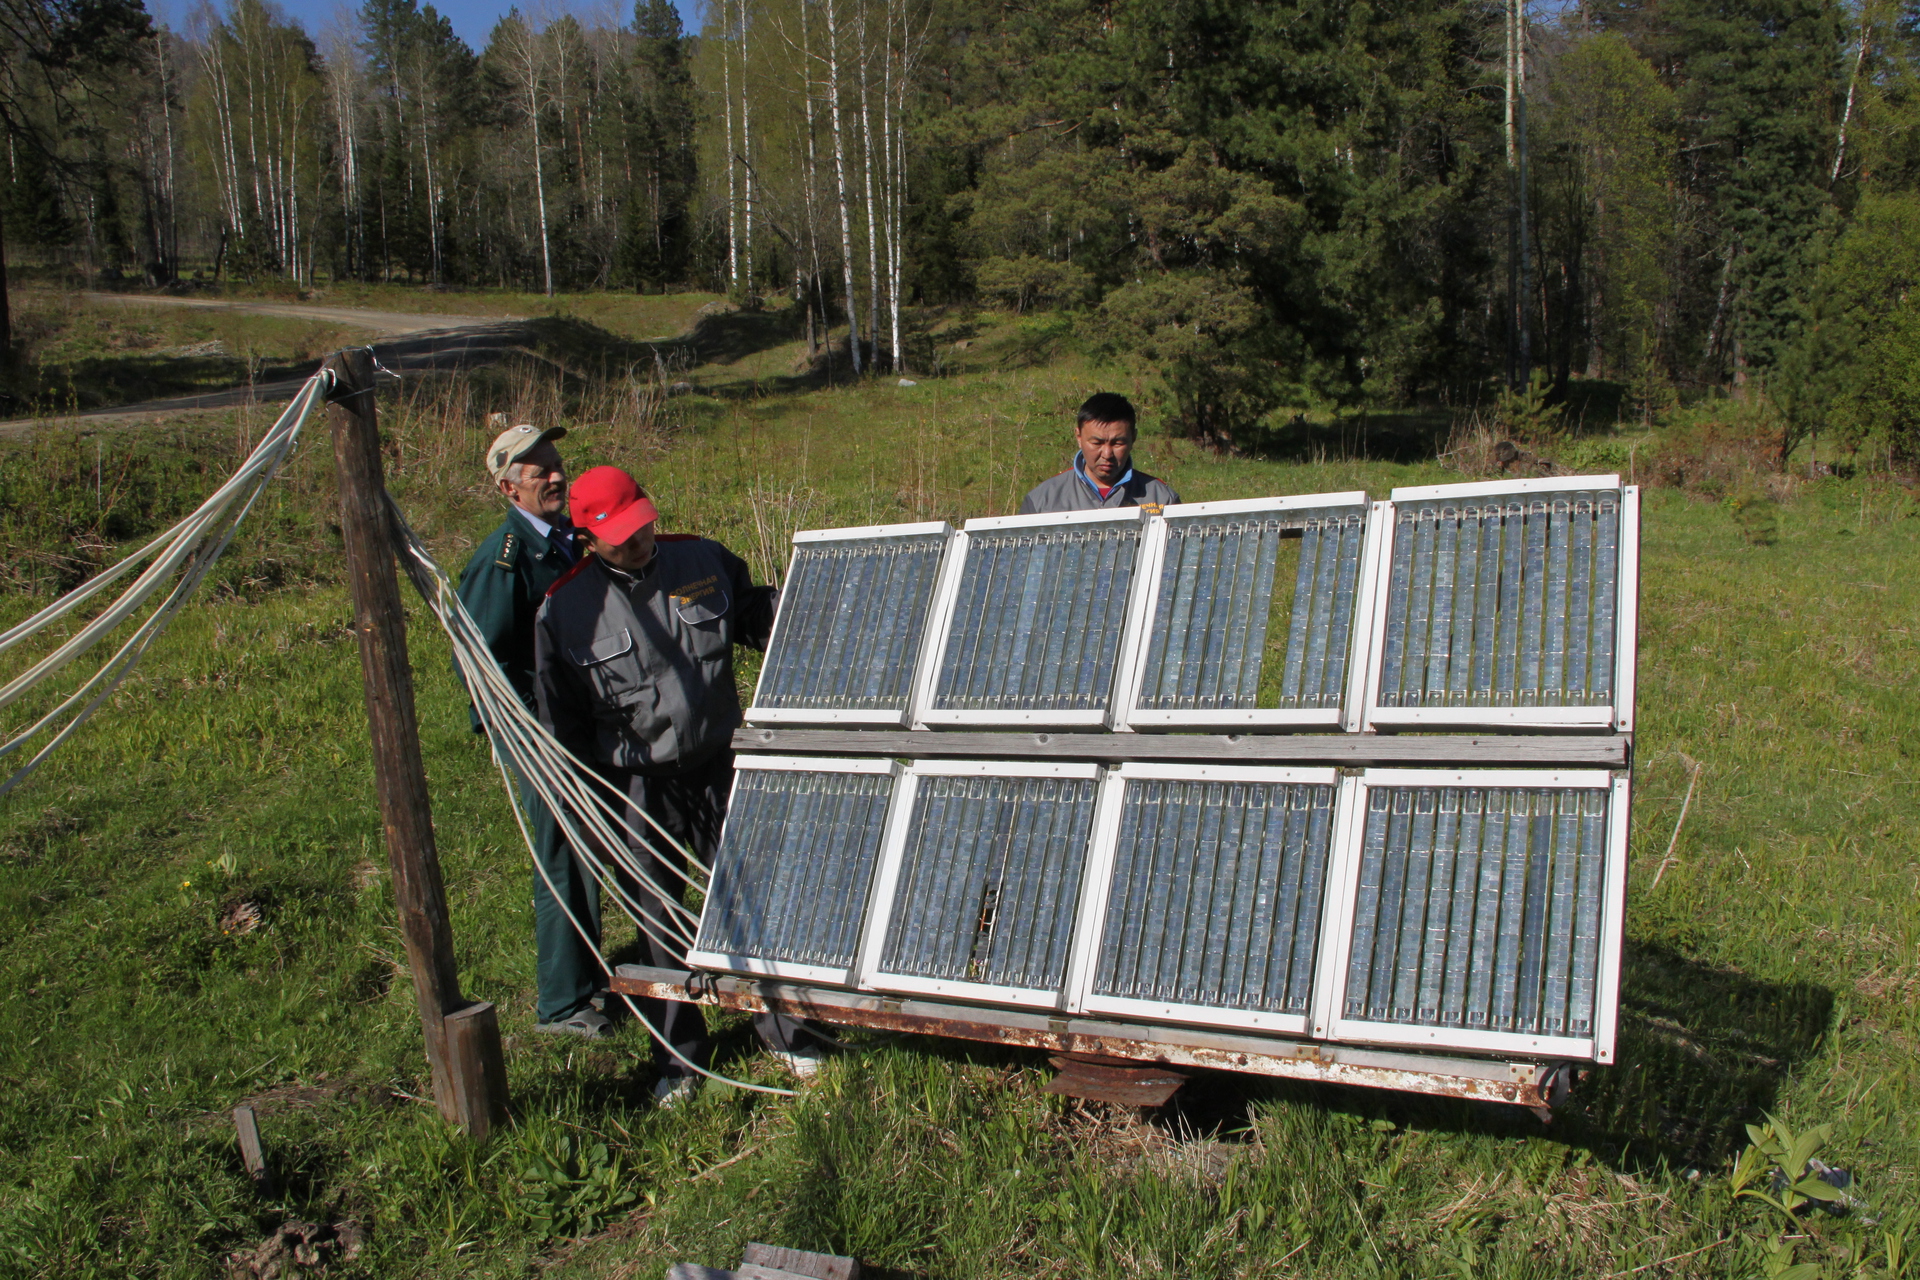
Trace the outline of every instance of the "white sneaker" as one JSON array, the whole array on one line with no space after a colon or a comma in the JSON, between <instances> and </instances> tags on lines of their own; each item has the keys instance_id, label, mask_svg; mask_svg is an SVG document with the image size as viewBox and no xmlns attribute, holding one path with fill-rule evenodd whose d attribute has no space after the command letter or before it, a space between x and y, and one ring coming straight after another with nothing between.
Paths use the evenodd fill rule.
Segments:
<instances>
[{"instance_id":1,"label":"white sneaker","mask_svg":"<svg viewBox=\"0 0 1920 1280\"><path fill-rule=\"evenodd\" d=\"M657 1107L662 1110L672 1110L692 1100L696 1095L699 1085L699 1078L694 1075L663 1077L655 1082L653 1093Z\"/></svg>"},{"instance_id":2,"label":"white sneaker","mask_svg":"<svg viewBox=\"0 0 1920 1280\"><path fill-rule=\"evenodd\" d=\"M827 1057L817 1049L803 1049L794 1051L773 1051L773 1056L800 1080L808 1080L818 1075L824 1065Z\"/></svg>"}]
</instances>

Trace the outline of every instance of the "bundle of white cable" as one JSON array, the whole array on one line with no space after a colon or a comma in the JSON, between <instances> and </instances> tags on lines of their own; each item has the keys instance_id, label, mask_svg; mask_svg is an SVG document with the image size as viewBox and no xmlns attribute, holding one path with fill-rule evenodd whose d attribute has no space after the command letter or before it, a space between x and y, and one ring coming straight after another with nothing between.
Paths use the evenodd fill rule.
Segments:
<instances>
[{"instance_id":1,"label":"bundle of white cable","mask_svg":"<svg viewBox=\"0 0 1920 1280\"><path fill-rule=\"evenodd\" d=\"M333 384L332 374L323 371L311 378L235 473L192 514L113 567L0 635L0 654L40 634L79 609L147 560L154 562L107 607L52 652L0 688L0 708L17 701L131 618L163 590L168 594L123 644L76 690L52 710L0 746L0 758L13 753L46 731L58 729L34 756L0 783L0 796L12 790L77 730L122 682L201 583L256 500L294 448L307 417Z\"/></svg>"},{"instance_id":2,"label":"bundle of white cable","mask_svg":"<svg viewBox=\"0 0 1920 1280\"><path fill-rule=\"evenodd\" d=\"M451 641L458 668L489 735L493 755L530 854L535 846L514 780L523 778L553 815L574 854L607 893L647 935L681 952L691 948L699 921L681 902L678 889L656 881L633 850L655 851L654 839L663 841L700 874L696 883L704 887L710 870L644 811L638 811L653 833L646 836L627 822L628 800L570 754L525 707L496 662L484 638L445 574L389 496L389 505L405 571ZM739 1081L708 1071L679 1052L628 998L627 1009L670 1054L699 1074L745 1089L790 1097L793 1091ZM613 974L588 931L548 879L548 889L610 978ZM650 910L630 894L621 874L652 899ZM547 876L537 857L533 860L543 879Z\"/></svg>"}]
</instances>

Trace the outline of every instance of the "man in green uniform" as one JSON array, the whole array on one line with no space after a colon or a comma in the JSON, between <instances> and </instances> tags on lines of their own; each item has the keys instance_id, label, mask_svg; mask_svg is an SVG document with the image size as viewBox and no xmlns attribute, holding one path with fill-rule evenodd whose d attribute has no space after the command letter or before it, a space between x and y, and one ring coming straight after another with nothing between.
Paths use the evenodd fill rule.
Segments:
<instances>
[{"instance_id":1,"label":"man in green uniform","mask_svg":"<svg viewBox=\"0 0 1920 1280\"><path fill-rule=\"evenodd\" d=\"M489 447L486 460L489 473L510 507L505 522L480 544L461 575L458 593L508 680L529 710L534 710L534 627L536 614L549 588L576 563L575 531L567 519L568 476L554 441L567 434L564 428L539 429L523 423L500 434ZM588 873L573 858L551 813L523 780L522 794L529 812L537 860L533 894L538 964L538 1030L597 1038L610 1032L609 1020L590 1004L603 976L596 953L581 939L555 895L556 890L575 914L598 924L598 895ZM485 730L475 711L475 731Z\"/></svg>"}]
</instances>

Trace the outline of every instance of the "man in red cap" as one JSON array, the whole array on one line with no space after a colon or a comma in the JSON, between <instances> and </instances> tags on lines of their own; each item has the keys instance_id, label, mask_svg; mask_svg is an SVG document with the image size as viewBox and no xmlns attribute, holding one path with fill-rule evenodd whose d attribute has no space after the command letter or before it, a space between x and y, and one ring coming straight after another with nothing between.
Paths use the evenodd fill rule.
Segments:
<instances>
[{"instance_id":1,"label":"man in red cap","mask_svg":"<svg viewBox=\"0 0 1920 1280\"><path fill-rule=\"evenodd\" d=\"M717 847L733 778L731 737L743 718L731 665L734 644L763 649L772 632L778 589L754 585L745 562L716 542L690 535L656 534L657 508L628 472L605 465L585 472L571 486L571 512L594 553L553 585L536 617L535 687L539 716L560 743L628 796L630 826L649 834L643 812L701 857L710 860ZM661 1032L684 1056L699 1062L705 1051L704 1023L697 1005L650 1001ZM803 1028L786 1020L763 1014L754 1021L763 1038L800 1074L810 1074L819 1061ZM643 888L633 895L642 908L644 940L654 965L678 968L685 962L657 903ZM653 852L633 850L651 880L669 888L681 883L670 846L656 837ZM690 1094L695 1078L684 1064L664 1053L656 1095L669 1104ZM597 910L585 925L598 934Z\"/></svg>"}]
</instances>

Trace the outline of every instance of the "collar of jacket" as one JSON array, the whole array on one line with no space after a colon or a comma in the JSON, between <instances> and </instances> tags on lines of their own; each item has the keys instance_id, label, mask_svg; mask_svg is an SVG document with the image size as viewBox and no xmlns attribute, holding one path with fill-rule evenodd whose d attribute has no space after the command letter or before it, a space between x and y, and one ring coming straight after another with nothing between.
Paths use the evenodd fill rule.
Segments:
<instances>
[{"instance_id":1,"label":"collar of jacket","mask_svg":"<svg viewBox=\"0 0 1920 1280\"><path fill-rule=\"evenodd\" d=\"M516 505L510 505L509 510L510 518L514 518L536 559L547 555L552 546L550 536L540 533L526 513ZM572 526L555 523L549 526L550 531L570 531Z\"/></svg>"},{"instance_id":2,"label":"collar of jacket","mask_svg":"<svg viewBox=\"0 0 1920 1280\"><path fill-rule=\"evenodd\" d=\"M597 555L592 558L592 563L611 578L621 589L630 595L653 576L655 568L659 561L659 552L656 546L655 553L644 566L636 572L629 572L616 567Z\"/></svg>"},{"instance_id":3,"label":"collar of jacket","mask_svg":"<svg viewBox=\"0 0 1920 1280\"><path fill-rule=\"evenodd\" d=\"M1106 494L1102 494L1099 486L1088 474L1085 469L1083 451L1077 451L1073 463L1073 471L1083 483L1087 485L1097 499L1103 501L1115 491L1124 487L1134 478L1134 472L1131 467L1108 488Z\"/></svg>"}]
</instances>

